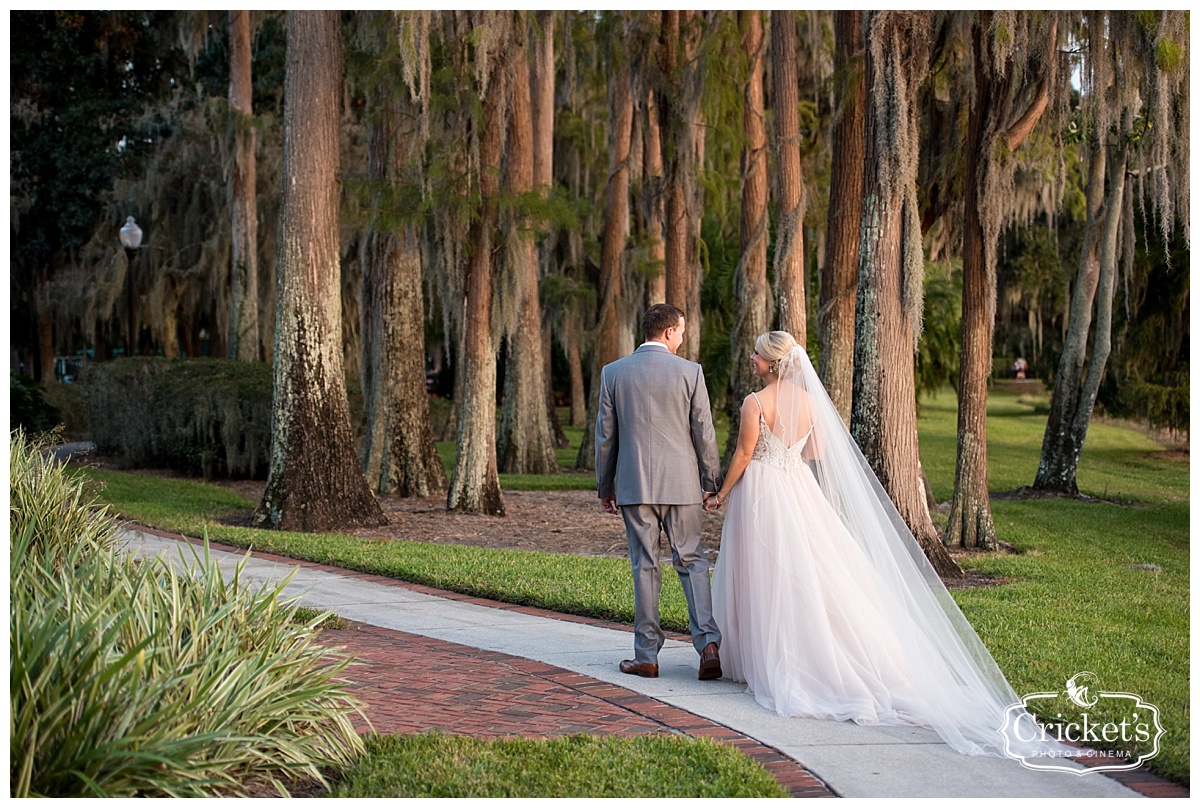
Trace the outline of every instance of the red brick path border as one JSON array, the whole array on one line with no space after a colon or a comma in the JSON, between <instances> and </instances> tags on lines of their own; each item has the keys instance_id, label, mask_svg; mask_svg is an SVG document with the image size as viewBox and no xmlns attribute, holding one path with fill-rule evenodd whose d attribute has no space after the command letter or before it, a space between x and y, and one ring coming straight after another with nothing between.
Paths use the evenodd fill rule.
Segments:
<instances>
[{"instance_id":1,"label":"red brick path border","mask_svg":"<svg viewBox=\"0 0 1200 808\"><path fill-rule=\"evenodd\" d=\"M764 766L793 797L836 796L825 784L796 761L732 729L630 690L541 662L347 620L351 628L327 632L329 644L341 646L359 661L342 674L364 704L375 732L391 733L433 730L480 737L521 736L527 737L556 736L576 733L633 735L669 732L727 742ZM629 625L471 596L372 574L256 551L255 557L493 608L631 632ZM1146 797L1190 797L1190 789L1143 770L1103 773ZM133 530L203 546L203 540L131 524ZM245 554L245 548L209 541L211 549ZM1075 760L1084 765L1102 765L1104 759L1082 757ZM667 632L670 638L687 641L689 636Z\"/></svg>"}]
</instances>

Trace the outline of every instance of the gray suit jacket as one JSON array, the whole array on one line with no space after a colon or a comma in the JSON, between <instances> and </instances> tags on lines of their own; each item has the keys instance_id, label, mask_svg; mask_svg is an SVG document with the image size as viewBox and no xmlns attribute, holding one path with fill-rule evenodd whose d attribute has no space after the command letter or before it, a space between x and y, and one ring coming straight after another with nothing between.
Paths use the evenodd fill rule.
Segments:
<instances>
[{"instance_id":1,"label":"gray suit jacket","mask_svg":"<svg viewBox=\"0 0 1200 808\"><path fill-rule=\"evenodd\" d=\"M720 490L721 477L709 398L701 366L672 354L663 344L651 343L639 347L633 354L605 366L602 370L595 435L598 496L603 499L615 493L618 505L639 504L701 504L703 492Z\"/></svg>"}]
</instances>

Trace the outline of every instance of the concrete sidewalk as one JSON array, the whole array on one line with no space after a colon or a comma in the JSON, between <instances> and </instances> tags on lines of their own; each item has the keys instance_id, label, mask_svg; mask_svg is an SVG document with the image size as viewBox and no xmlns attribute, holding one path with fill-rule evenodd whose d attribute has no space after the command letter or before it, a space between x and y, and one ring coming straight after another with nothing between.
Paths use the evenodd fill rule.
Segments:
<instances>
[{"instance_id":1,"label":"concrete sidewalk","mask_svg":"<svg viewBox=\"0 0 1200 808\"><path fill-rule=\"evenodd\" d=\"M723 727L783 754L817 777L836 795L851 797L1137 797L1140 793L1099 772L1080 776L1067 772L1032 772L1013 760L958 755L929 730L906 727L868 727L846 722L783 718L760 707L740 684L724 680L701 682L696 679L697 657L689 642L670 638L660 654L660 679L648 679L620 674L616 663L632 653L631 632L580 618L557 619L540 610L515 607L490 608L471 598L433 594L435 590L308 563L250 556L243 575L254 581L276 581L297 570L286 592L301 595L304 605L331 610L347 620L571 671L578 676L550 678L552 684L567 677L577 696L561 695L565 699L615 692L614 686L643 695L641 712L653 718L656 710L675 709ZM127 529L121 535L129 550L175 559L198 550L194 543ZM446 673L415 666L404 671L408 678L427 676L426 683L415 682L408 697L428 704ZM1187 795L1187 790L1135 771L1124 778L1146 794ZM229 572L245 553L212 549L212 557ZM577 727L582 712L576 709L565 727ZM513 720L527 721L532 711L518 709ZM805 793L810 784L801 778L792 793ZM555 692L538 697L538 702L560 698ZM462 696L478 704L487 694ZM621 700L599 698L603 703L622 705ZM468 712L478 707L459 705Z\"/></svg>"}]
</instances>

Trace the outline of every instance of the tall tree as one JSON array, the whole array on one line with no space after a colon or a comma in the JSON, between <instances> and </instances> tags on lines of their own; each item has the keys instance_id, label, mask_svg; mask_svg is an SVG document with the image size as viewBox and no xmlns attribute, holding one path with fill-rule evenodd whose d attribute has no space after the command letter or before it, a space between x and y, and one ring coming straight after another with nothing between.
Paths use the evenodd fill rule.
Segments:
<instances>
[{"instance_id":1,"label":"tall tree","mask_svg":"<svg viewBox=\"0 0 1200 808\"><path fill-rule=\"evenodd\" d=\"M404 67L415 82L426 73L420 64L403 66L394 54L407 51L419 62L428 59L429 12L404 12L394 17L391 13L366 15L367 35L374 34L374 86L368 94L368 175L371 191L370 222L362 243L361 378L366 418L362 450L363 466L369 486L380 494L394 493L403 496L435 496L447 490L446 474L434 444L426 390L423 267L417 206L424 141L419 121L426 113L413 98L428 99L427 88L407 84L401 74Z\"/></svg>"},{"instance_id":2,"label":"tall tree","mask_svg":"<svg viewBox=\"0 0 1200 808\"><path fill-rule=\"evenodd\" d=\"M735 292L738 302L737 318L731 334L732 368L730 374L730 393L727 409L730 419L730 429L725 454L727 462L737 444L741 403L757 386L748 355L757 337L769 329L772 317L770 292L767 277L767 252L768 230L767 200L768 192L767 164L768 158L764 102L765 43L761 11L738 11L738 21L742 36L742 47L748 66L743 92L743 144L741 170L740 258L735 271ZM794 27L794 18L787 11L784 16ZM798 154L794 180L798 181ZM793 303L795 298L783 297Z\"/></svg>"},{"instance_id":3,"label":"tall tree","mask_svg":"<svg viewBox=\"0 0 1200 808\"><path fill-rule=\"evenodd\" d=\"M828 208L826 247L821 277L817 319L820 338L820 376L844 421L850 422L853 387L855 303L858 276L859 224L861 220L864 149L865 74L863 67L864 42L862 11L834 11L835 51L835 73L838 105L831 134L832 159Z\"/></svg>"},{"instance_id":4,"label":"tall tree","mask_svg":"<svg viewBox=\"0 0 1200 808\"><path fill-rule=\"evenodd\" d=\"M656 270L647 280L646 307L666 301L666 285L665 268L666 250L664 228L665 216L664 193L664 171L660 119L655 103L653 90L645 93L645 118L643 144L644 153L642 162L643 170L641 203L650 260Z\"/></svg>"},{"instance_id":5,"label":"tall tree","mask_svg":"<svg viewBox=\"0 0 1200 808\"><path fill-rule=\"evenodd\" d=\"M659 70L663 78L655 104L659 111L666 181L665 301L685 309L689 323L679 355L694 361L698 360L702 315L699 304L700 276L696 239L700 215L696 204L697 186L695 175L698 154L703 155L703 131L700 126L701 62L699 55L703 21L696 11L662 11Z\"/></svg>"},{"instance_id":6,"label":"tall tree","mask_svg":"<svg viewBox=\"0 0 1200 808\"><path fill-rule=\"evenodd\" d=\"M1067 333L1057 372L1034 489L1077 496L1076 472L1111 346L1113 286L1121 253L1132 261L1133 218L1126 176L1132 159L1143 193L1149 192L1162 237L1169 240L1178 216L1190 240L1188 218L1189 36L1187 11L1112 11L1087 14L1081 116L1094 135L1088 146L1087 220L1078 273L1073 284ZM1090 362L1087 349L1090 333L1092 341Z\"/></svg>"},{"instance_id":7,"label":"tall tree","mask_svg":"<svg viewBox=\"0 0 1200 808\"><path fill-rule=\"evenodd\" d=\"M923 492L916 423L914 353L920 328L924 264L917 204L916 171L919 140L919 111L915 102L917 89L927 72L929 23L928 12L867 12L866 67L865 155L859 272L856 309L853 401L850 432L902 517L940 575L951 578L962 573L948 553L930 517Z\"/></svg>"},{"instance_id":8,"label":"tall tree","mask_svg":"<svg viewBox=\"0 0 1200 808\"><path fill-rule=\"evenodd\" d=\"M537 249L532 221L521 213L519 202L505 229L504 253L509 283L505 286L516 308L515 322L506 324L508 333L504 393L498 448L500 468L507 473L537 474L558 472L546 401ZM535 150L530 68L527 53L528 26L524 12L515 12L517 18L511 51L511 84L504 182L507 192L516 200L534 191Z\"/></svg>"},{"instance_id":9,"label":"tall tree","mask_svg":"<svg viewBox=\"0 0 1200 808\"><path fill-rule=\"evenodd\" d=\"M1047 107L1057 68L1057 17L1048 13L975 11L971 27L974 85L967 133L963 238L962 338L959 379L956 475L945 543L970 548L994 548L996 535L989 502L987 459L987 392L992 369L992 348L996 303L996 253L1001 227L1013 216L1013 152L1023 143Z\"/></svg>"},{"instance_id":10,"label":"tall tree","mask_svg":"<svg viewBox=\"0 0 1200 808\"><path fill-rule=\"evenodd\" d=\"M253 118L252 95L253 87L249 11L228 11L230 59L230 127L234 146L229 185L232 219L229 333L227 347L229 357L245 361L258 361L261 357L258 328L258 296L256 162L257 134Z\"/></svg>"},{"instance_id":11,"label":"tall tree","mask_svg":"<svg viewBox=\"0 0 1200 808\"><path fill-rule=\"evenodd\" d=\"M481 209L471 221L467 238L468 255L464 285L463 318L464 336L456 373L461 374L462 384L459 407L457 450L447 498L447 509L504 516L505 508L499 484L496 448L496 349L493 341L494 231L497 226L503 141L505 126L509 66L507 57L512 25L512 12L470 12L473 36L477 37L474 66L482 110L482 121L477 121L474 136L478 138L478 163L472 181L477 183Z\"/></svg>"},{"instance_id":12,"label":"tall tree","mask_svg":"<svg viewBox=\"0 0 1200 808\"><path fill-rule=\"evenodd\" d=\"M610 33L608 52L608 96L610 115L608 146L609 164L601 255L598 310L600 319L596 346L593 352L592 387L589 399L589 413L595 413L598 407L600 370L607 364L620 358L620 331L623 319L622 304L622 282L625 248L629 230L630 157L634 112L630 64L623 47L624 15L614 14L615 27ZM593 468L595 447L594 420L589 419L576 463L577 468Z\"/></svg>"},{"instance_id":13,"label":"tall tree","mask_svg":"<svg viewBox=\"0 0 1200 808\"><path fill-rule=\"evenodd\" d=\"M774 270L780 329L790 332L802 347L807 342L806 289L803 235L803 223L805 212L804 188L801 166L799 107L799 82L797 58L798 35L795 11L788 9L771 11L772 100L774 125L774 148L778 170L777 203L778 207Z\"/></svg>"},{"instance_id":14,"label":"tall tree","mask_svg":"<svg viewBox=\"0 0 1200 808\"><path fill-rule=\"evenodd\" d=\"M279 254L277 269L272 442L269 475L255 518L255 524L287 530L324 531L337 527L383 524L385 520L364 479L355 456L345 384L341 335L341 308L339 274L339 118L342 83L342 54L339 12L288 12L284 124L284 161Z\"/></svg>"},{"instance_id":15,"label":"tall tree","mask_svg":"<svg viewBox=\"0 0 1200 808\"><path fill-rule=\"evenodd\" d=\"M554 181L554 120L556 79L555 60L555 32L561 11L537 11L534 17L535 30L531 37L532 86L531 99L533 123L533 186L542 199L550 198ZM553 335L552 319L543 313L542 335L543 373L547 411L554 444L559 448L566 448L569 444L558 417L552 379ZM555 273L553 239L546 238L540 246L541 276ZM582 409L586 404L581 400L579 405Z\"/></svg>"}]
</instances>

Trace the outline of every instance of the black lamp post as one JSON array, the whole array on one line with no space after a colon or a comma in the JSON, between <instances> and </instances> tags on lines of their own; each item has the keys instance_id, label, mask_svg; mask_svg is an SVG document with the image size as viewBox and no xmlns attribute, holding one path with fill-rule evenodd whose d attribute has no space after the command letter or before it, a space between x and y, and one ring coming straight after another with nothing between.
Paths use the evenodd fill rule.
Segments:
<instances>
[{"instance_id":1,"label":"black lamp post","mask_svg":"<svg viewBox=\"0 0 1200 808\"><path fill-rule=\"evenodd\" d=\"M133 263L142 242L143 233L132 215L127 217L126 223L120 229L119 233L120 241L126 253L128 264L126 273L127 281L127 337L126 356L132 356L136 346L135 335L133 284Z\"/></svg>"}]
</instances>

